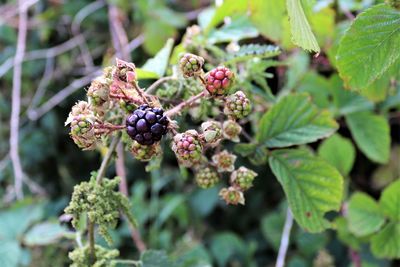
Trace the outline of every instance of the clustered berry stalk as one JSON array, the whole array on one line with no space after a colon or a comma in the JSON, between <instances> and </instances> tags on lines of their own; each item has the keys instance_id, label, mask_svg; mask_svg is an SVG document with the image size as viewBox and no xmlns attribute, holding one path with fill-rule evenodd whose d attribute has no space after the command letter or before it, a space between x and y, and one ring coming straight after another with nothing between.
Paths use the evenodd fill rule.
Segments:
<instances>
[{"instance_id":1,"label":"clustered berry stalk","mask_svg":"<svg viewBox=\"0 0 400 267\"><path fill-rule=\"evenodd\" d=\"M219 194L227 204L244 204L244 197L243 192L252 187L253 180L258 174L242 166L235 170L236 155L226 150L221 150L224 140L238 142L242 129L238 121L250 114L251 108L250 101L242 91L230 94L236 76L228 67L218 66L205 74L203 70L204 58L188 53L181 57L179 64L183 79L197 79L203 88L201 92L192 96L165 112L158 98L139 87L134 64L117 59L115 66L105 68L103 75L94 79L87 92L88 101L80 101L73 107L65 124L71 127L70 136L79 147L85 150L91 150L102 144L107 144L111 136L115 135L104 158L96 177L89 185L83 184L78 188L80 195L74 194L70 204L65 211L71 213L75 219L80 216L80 212L90 212L88 222L90 260L91 264L97 260L96 247L94 243L94 234L95 224L99 224L99 230L108 238L105 225L113 227L115 220L115 213L109 214L104 214L104 210L95 210L88 204L85 211L75 205L83 197L82 203L91 202L100 191L104 194L111 194L111 192L101 190L104 186L111 189L114 184L113 180L106 179L103 185L103 179L107 167L117 145L121 140L125 147L137 160L146 161L162 156L160 141L168 132L171 136L171 146L180 165L190 168L194 171L196 183L202 188L209 188L216 185L226 173L230 173L229 187L222 189ZM178 133L179 125L173 118L181 113L186 108L198 105L202 101L211 99L224 103L223 113L226 117L226 121L207 120L201 124L201 131L191 129ZM120 202L127 210L127 200L116 194L113 206ZM100 212L109 220L105 221L97 216ZM212 154L211 159L206 158L210 150ZM151 90L155 91L154 85Z\"/></svg>"}]
</instances>

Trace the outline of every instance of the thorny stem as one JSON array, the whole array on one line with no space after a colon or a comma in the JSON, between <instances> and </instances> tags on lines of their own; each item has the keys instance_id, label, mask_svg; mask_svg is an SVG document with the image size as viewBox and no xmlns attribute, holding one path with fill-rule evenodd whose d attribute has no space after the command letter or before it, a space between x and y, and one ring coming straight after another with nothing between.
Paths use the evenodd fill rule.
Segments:
<instances>
[{"instance_id":1,"label":"thorny stem","mask_svg":"<svg viewBox=\"0 0 400 267\"><path fill-rule=\"evenodd\" d=\"M276 266L274 267L284 267L285 259L289 243L290 233L293 223L293 216L289 207L287 209L287 213L283 231L277 259Z\"/></svg>"},{"instance_id":2,"label":"thorny stem","mask_svg":"<svg viewBox=\"0 0 400 267\"><path fill-rule=\"evenodd\" d=\"M176 115L181 112L181 110L191 105L199 99L205 96L206 95L206 91L203 90L202 92L182 102L173 108L165 112L165 115L170 118Z\"/></svg>"}]
</instances>

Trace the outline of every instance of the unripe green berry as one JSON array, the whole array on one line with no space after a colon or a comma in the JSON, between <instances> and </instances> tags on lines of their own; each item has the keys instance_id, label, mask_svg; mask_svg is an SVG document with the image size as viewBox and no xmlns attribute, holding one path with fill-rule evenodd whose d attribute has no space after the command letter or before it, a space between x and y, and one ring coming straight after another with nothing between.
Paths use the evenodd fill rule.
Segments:
<instances>
[{"instance_id":1,"label":"unripe green berry","mask_svg":"<svg viewBox=\"0 0 400 267\"><path fill-rule=\"evenodd\" d=\"M202 123L201 127L203 131L203 135L205 142L210 144L214 144L218 143L219 140L220 142L222 135L222 130L221 123L218 122L213 120L211 120Z\"/></svg>"},{"instance_id":2,"label":"unripe green berry","mask_svg":"<svg viewBox=\"0 0 400 267\"><path fill-rule=\"evenodd\" d=\"M240 141L239 136L242 130L242 128L236 121L232 120L228 120L223 123L223 137L234 142L238 142Z\"/></svg>"},{"instance_id":3,"label":"unripe green berry","mask_svg":"<svg viewBox=\"0 0 400 267\"><path fill-rule=\"evenodd\" d=\"M258 174L253 171L242 166L238 169L233 172L232 172L230 180L231 185L235 187L240 188L241 192L247 190L253 186L253 180L257 175Z\"/></svg>"},{"instance_id":4,"label":"unripe green berry","mask_svg":"<svg viewBox=\"0 0 400 267\"><path fill-rule=\"evenodd\" d=\"M202 72L202 67L204 63L204 59L201 57L193 54L187 53L186 54L182 56L179 62L179 65L184 77L190 77L199 76Z\"/></svg>"},{"instance_id":5,"label":"unripe green berry","mask_svg":"<svg viewBox=\"0 0 400 267\"><path fill-rule=\"evenodd\" d=\"M226 204L230 204L235 205L240 204L244 205L245 204L245 200L243 194L240 190L232 186L228 188L224 188L220 190L219 195L226 203Z\"/></svg>"},{"instance_id":6,"label":"unripe green berry","mask_svg":"<svg viewBox=\"0 0 400 267\"><path fill-rule=\"evenodd\" d=\"M131 152L134 157L138 160L143 161L149 161L153 158L158 156L162 154L162 151L159 143L156 143L152 145L142 145L135 141L133 141L131 148Z\"/></svg>"},{"instance_id":7,"label":"unripe green berry","mask_svg":"<svg viewBox=\"0 0 400 267\"><path fill-rule=\"evenodd\" d=\"M232 172L234 169L234 164L236 160L237 156L231 153L230 153L226 150L225 150L217 154L215 154L212 158L213 162L217 167L217 171L220 172Z\"/></svg>"},{"instance_id":8,"label":"unripe green berry","mask_svg":"<svg viewBox=\"0 0 400 267\"><path fill-rule=\"evenodd\" d=\"M235 119L241 119L245 117L250 114L251 110L251 105L250 101L242 91L238 91L234 94L229 96L225 99L225 102L224 113L229 116L234 118Z\"/></svg>"},{"instance_id":9,"label":"unripe green berry","mask_svg":"<svg viewBox=\"0 0 400 267\"><path fill-rule=\"evenodd\" d=\"M216 185L219 181L219 176L217 172L212 168L208 167L206 167L197 171L195 178L198 185L200 187L204 189L210 188Z\"/></svg>"}]
</instances>

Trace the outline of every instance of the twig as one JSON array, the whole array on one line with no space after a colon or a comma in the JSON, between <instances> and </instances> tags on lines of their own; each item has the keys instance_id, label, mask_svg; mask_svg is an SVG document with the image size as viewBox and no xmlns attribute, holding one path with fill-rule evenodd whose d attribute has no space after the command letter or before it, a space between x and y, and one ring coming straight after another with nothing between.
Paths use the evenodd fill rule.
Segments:
<instances>
[{"instance_id":1,"label":"twig","mask_svg":"<svg viewBox=\"0 0 400 267\"><path fill-rule=\"evenodd\" d=\"M72 22L71 26L71 30L74 36L79 36L80 34L80 26L83 20L88 16L104 6L105 4L104 0L98 0L96 1L91 3L82 8L75 16ZM79 45L81 52L82 57L86 67L93 67L93 59L91 55L87 46L85 38L82 36L80 37L84 39L83 40Z\"/></svg>"},{"instance_id":2,"label":"twig","mask_svg":"<svg viewBox=\"0 0 400 267\"><path fill-rule=\"evenodd\" d=\"M23 190L22 188L24 175L21 164L19 154L19 128L21 97L21 90L22 62L24 55L26 43L27 27L27 21L28 17L27 12L28 6L23 5L23 0L19 0L20 11L19 12L19 18L18 37L16 50L16 54L14 60L13 85L12 88L12 105L10 125L10 155L13 167L16 196L20 199L23 198Z\"/></svg>"},{"instance_id":3,"label":"twig","mask_svg":"<svg viewBox=\"0 0 400 267\"><path fill-rule=\"evenodd\" d=\"M112 141L106 154L103 159L100 167L97 174L96 180L98 184L100 184L103 177L104 177L107 167L111 160L113 154L119 142L120 138L120 134L118 134Z\"/></svg>"},{"instance_id":4,"label":"twig","mask_svg":"<svg viewBox=\"0 0 400 267\"><path fill-rule=\"evenodd\" d=\"M119 186L119 189L121 193L128 197L129 196L127 183L126 176L126 171L124 161L124 154L123 145L120 141L120 143L117 147L116 171L117 175L117 176L121 177L121 182ZM136 246L139 251L139 252L143 252L146 250L146 246L144 242L141 237L139 230L135 228L131 225L129 224L130 231L131 237Z\"/></svg>"},{"instance_id":5,"label":"twig","mask_svg":"<svg viewBox=\"0 0 400 267\"><path fill-rule=\"evenodd\" d=\"M172 80L177 80L177 77L173 76L168 76L160 79L155 82L145 90L147 94L153 94L159 86L165 82Z\"/></svg>"},{"instance_id":6,"label":"twig","mask_svg":"<svg viewBox=\"0 0 400 267\"><path fill-rule=\"evenodd\" d=\"M172 117L176 115L181 112L181 110L191 105L199 99L205 96L206 95L206 91L202 91L202 92L182 102L176 106L169 110L165 112L165 115L168 117Z\"/></svg>"},{"instance_id":7,"label":"twig","mask_svg":"<svg viewBox=\"0 0 400 267\"><path fill-rule=\"evenodd\" d=\"M112 260L113 263L125 264L130 265L138 266L142 266L142 262L140 261L129 260L121 259L115 259L117 260Z\"/></svg>"},{"instance_id":8,"label":"twig","mask_svg":"<svg viewBox=\"0 0 400 267\"><path fill-rule=\"evenodd\" d=\"M284 267L285 259L287 252L287 251L289 244L290 234L293 223L293 217L290 208L288 206L287 210L287 213L283 231L279 248L277 261L276 263L276 267Z\"/></svg>"},{"instance_id":9,"label":"twig","mask_svg":"<svg viewBox=\"0 0 400 267\"><path fill-rule=\"evenodd\" d=\"M16 15L20 13L21 13L22 10L26 10L31 6L37 3L40 0L26 0L21 2L16 9L12 10L1 10L5 12L0 16L0 26L5 22Z\"/></svg>"},{"instance_id":10,"label":"twig","mask_svg":"<svg viewBox=\"0 0 400 267\"><path fill-rule=\"evenodd\" d=\"M84 39L81 38L81 36L77 36L73 38L72 38L65 42L59 45L55 46L51 48L43 49L36 50L25 53L24 57L23 57L22 61L27 61L41 59L50 57L54 57L64 53L74 48L80 44ZM1 77L6 73L14 66L15 62L12 57L9 57L0 67L0 77Z\"/></svg>"},{"instance_id":11,"label":"twig","mask_svg":"<svg viewBox=\"0 0 400 267\"><path fill-rule=\"evenodd\" d=\"M121 22L119 14L120 12L118 8L114 5L110 4L109 6L108 13L109 23L112 40L114 48L116 52L117 57L124 59L122 60L130 61L130 55L128 47L128 39L125 31Z\"/></svg>"},{"instance_id":12,"label":"twig","mask_svg":"<svg viewBox=\"0 0 400 267\"><path fill-rule=\"evenodd\" d=\"M52 97L46 102L42 105L36 109L32 109L28 116L30 120L37 120L41 117L46 113L63 101L69 96L76 91L86 85L90 83L94 78L102 73L101 69L81 78L75 80Z\"/></svg>"}]
</instances>

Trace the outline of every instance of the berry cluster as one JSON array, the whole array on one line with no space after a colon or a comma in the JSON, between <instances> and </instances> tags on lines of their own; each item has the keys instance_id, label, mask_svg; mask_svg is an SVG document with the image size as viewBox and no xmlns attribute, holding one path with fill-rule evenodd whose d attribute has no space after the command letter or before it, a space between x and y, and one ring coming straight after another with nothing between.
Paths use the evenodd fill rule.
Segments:
<instances>
[{"instance_id":1,"label":"berry cluster","mask_svg":"<svg viewBox=\"0 0 400 267\"><path fill-rule=\"evenodd\" d=\"M220 191L221 197L229 204L244 203L243 191L249 189L256 174L252 171L242 167L235 171L235 163L237 156L221 148L224 140L239 142L242 129L237 121L249 115L251 111L250 101L241 90L229 96L229 91L233 88L235 77L234 72L223 66L219 66L211 70L205 76L203 69L204 59L197 55L185 53L178 62L183 77L202 86L202 91L196 95L189 91L189 98L176 106L164 112L157 97L149 94L138 86L135 64L117 60L115 67L104 69L104 74L93 80L87 92L88 102L80 101L74 106L66 123L71 125L70 135L77 145L84 149L95 149L100 141L107 142L108 138L103 138L118 130L124 130L122 141L134 157L141 161L148 161L162 154L160 141L169 131L173 136L171 146L180 164L185 167L194 168L196 183L203 188L208 188L217 184L226 173L230 173L230 186ZM199 131L191 129L181 133L177 132L178 126L176 122L171 119L185 108L195 105L204 98L215 99L216 104L224 102L223 113L221 113L222 107L214 106L219 112L218 120L208 119L202 123ZM227 119L223 121L224 113Z\"/></svg>"}]
</instances>

